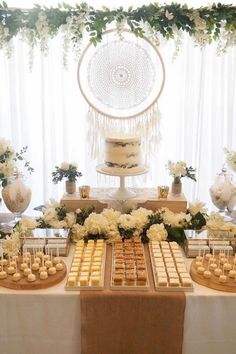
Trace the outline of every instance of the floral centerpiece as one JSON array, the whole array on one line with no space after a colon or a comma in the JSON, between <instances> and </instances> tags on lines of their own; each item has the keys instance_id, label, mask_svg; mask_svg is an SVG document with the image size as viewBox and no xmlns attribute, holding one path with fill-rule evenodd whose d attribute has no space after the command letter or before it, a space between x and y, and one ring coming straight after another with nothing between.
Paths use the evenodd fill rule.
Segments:
<instances>
[{"instance_id":1,"label":"floral centerpiece","mask_svg":"<svg viewBox=\"0 0 236 354\"><path fill-rule=\"evenodd\" d=\"M54 201L53 201L42 208L43 216L37 219L37 227L46 228L70 228L72 239L75 241L82 239L86 240L91 239L97 239L102 238L110 242L117 239L138 238L144 243L149 242L149 240L165 240L169 241L174 240L180 243L185 240L184 229L202 229L206 224L208 217L203 203L199 202L190 205L186 212L174 213L167 208L163 208L155 212L144 208L140 208L130 211L130 213L123 214L119 211L111 209L105 209L100 213L95 213L93 206L83 210L78 209L74 212L67 213L65 207ZM18 232L22 228L25 232L25 223L29 225L29 220L25 221L20 220Z\"/></svg>"},{"instance_id":2,"label":"floral centerpiece","mask_svg":"<svg viewBox=\"0 0 236 354\"><path fill-rule=\"evenodd\" d=\"M178 161L175 163L169 160L167 164L167 169L169 170L169 174L173 177L172 190L172 194L180 194L182 189L181 182L181 178L186 177L187 177L195 181L196 181L196 177L195 175L196 171L197 170L192 167L188 167L186 163L183 161Z\"/></svg>"},{"instance_id":3,"label":"floral centerpiece","mask_svg":"<svg viewBox=\"0 0 236 354\"><path fill-rule=\"evenodd\" d=\"M60 167L58 166L55 167L55 171L52 172L52 182L56 184L64 178L66 178L66 191L71 194L75 192L76 188L75 184L77 180L78 177L79 179L82 175L82 173L78 171L78 167L77 163L73 162L69 163L65 162L63 162Z\"/></svg>"},{"instance_id":4,"label":"floral centerpiece","mask_svg":"<svg viewBox=\"0 0 236 354\"><path fill-rule=\"evenodd\" d=\"M226 147L224 150L224 151L226 154L226 161L230 169L232 169L235 173L236 171L236 151L230 150L229 151Z\"/></svg>"}]
</instances>

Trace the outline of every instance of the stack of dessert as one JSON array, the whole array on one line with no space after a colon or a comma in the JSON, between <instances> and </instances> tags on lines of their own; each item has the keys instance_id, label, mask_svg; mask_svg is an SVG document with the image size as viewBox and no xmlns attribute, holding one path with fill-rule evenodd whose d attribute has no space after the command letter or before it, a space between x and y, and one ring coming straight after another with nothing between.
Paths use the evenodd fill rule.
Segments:
<instances>
[{"instance_id":1,"label":"stack of dessert","mask_svg":"<svg viewBox=\"0 0 236 354\"><path fill-rule=\"evenodd\" d=\"M144 251L143 246L140 240L132 240L128 239L123 242L118 240L114 242L113 247L113 257L112 280L112 287L115 288L123 287L127 286L144 287L148 285L147 276L147 272Z\"/></svg>"},{"instance_id":2,"label":"stack of dessert","mask_svg":"<svg viewBox=\"0 0 236 354\"><path fill-rule=\"evenodd\" d=\"M227 283L231 280L236 281L236 256L232 258L229 254L229 251L226 255L225 251L222 251L217 255L209 253L201 255L199 254L196 258L194 262L194 266L198 275L203 277L203 278L207 279L221 283Z\"/></svg>"},{"instance_id":3,"label":"stack of dessert","mask_svg":"<svg viewBox=\"0 0 236 354\"><path fill-rule=\"evenodd\" d=\"M87 244L82 240L77 242L74 255L71 266L70 271L68 275L67 284L66 288L70 290L88 287L92 288L95 287L97 288L103 286L104 280L105 245L104 240L97 240L95 243L93 240L89 240Z\"/></svg>"},{"instance_id":4,"label":"stack of dessert","mask_svg":"<svg viewBox=\"0 0 236 354\"><path fill-rule=\"evenodd\" d=\"M150 252L154 277L155 284L156 288L160 289L171 290L190 290L194 287L190 276L188 272L181 252L177 243L175 242L171 242L161 241L160 243L157 241L152 241L150 244Z\"/></svg>"},{"instance_id":5,"label":"stack of dessert","mask_svg":"<svg viewBox=\"0 0 236 354\"><path fill-rule=\"evenodd\" d=\"M24 252L22 257L16 256L9 257L9 260L3 259L1 261L1 266L0 279L5 279L7 278L15 282L22 280L29 282L34 282L37 280L44 280L48 278L48 275L56 275L57 271L61 271L64 269L64 265L60 257L53 257L49 255L45 255L43 252L38 250L34 255L27 251Z\"/></svg>"}]
</instances>

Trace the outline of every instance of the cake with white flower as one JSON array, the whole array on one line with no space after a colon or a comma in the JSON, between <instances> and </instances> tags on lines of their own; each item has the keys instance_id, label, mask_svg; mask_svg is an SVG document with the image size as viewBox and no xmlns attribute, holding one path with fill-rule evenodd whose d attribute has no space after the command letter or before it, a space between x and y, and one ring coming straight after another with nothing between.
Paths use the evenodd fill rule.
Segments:
<instances>
[{"instance_id":1,"label":"cake with white flower","mask_svg":"<svg viewBox=\"0 0 236 354\"><path fill-rule=\"evenodd\" d=\"M110 172L119 173L126 173L126 172L130 173L141 172L143 169L141 154L141 138L136 136L132 136L128 137L127 136L123 137L105 137L105 164L104 169Z\"/></svg>"}]
</instances>

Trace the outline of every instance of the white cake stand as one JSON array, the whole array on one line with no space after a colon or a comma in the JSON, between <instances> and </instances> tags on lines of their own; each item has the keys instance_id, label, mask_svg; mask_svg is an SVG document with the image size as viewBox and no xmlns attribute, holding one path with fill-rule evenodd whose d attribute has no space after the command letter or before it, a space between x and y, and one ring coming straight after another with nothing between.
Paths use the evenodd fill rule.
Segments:
<instances>
[{"instance_id":1,"label":"white cake stand","mask_svg":"<svg viewBox=\"0 0 236 354\"><path fill-rule=\"evenodd\" d=\"M116 190L110 193L109 192L109 196L116 200L125 200L133 198L138 194L134 192L129 190L125 187L125 177L141 175L147 173L149 169L145 166L140 166L140 169L132 171L116 172L118 173L109 171L106 165L102 164L101 164L96 167L96 171L99 173L106 175L112 176L116 176L120 178L120 187Z\"/></svg>"}]
</instances>

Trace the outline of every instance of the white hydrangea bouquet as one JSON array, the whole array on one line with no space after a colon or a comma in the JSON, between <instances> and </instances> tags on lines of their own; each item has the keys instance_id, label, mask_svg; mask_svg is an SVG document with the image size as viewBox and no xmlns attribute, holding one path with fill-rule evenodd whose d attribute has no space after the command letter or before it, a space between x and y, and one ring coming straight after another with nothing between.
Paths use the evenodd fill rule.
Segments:
<instances>
[{"instance_id":1,"label":"white hydrangea bouquet","mask_svg":"<svg viewBox=\"0 0 236 354\"><path fill-rule=\"evenodd\" d=\"M224 151L226 154L226 161L230 169L232 169L235 173L236 171L236 151L230 150L226 148L225 147Z\"/></svg>"},{"instance_id":2,"label":"white hydrangea bouquet","mask_svg":"<svg viewBox=\"0 0 236 354\"><path fill-rule=\"evenodd\" d=\"M64 178L71 182L75 182L77 179L78 178L82 176L82 173L78 171L78 167L77 163L73 162L69 163L65 162L63 162L60 167L58 166L55 167L55 171L52 172L52 182L56 184Z\"/></svg>"},{"instance_id":3,"label":"white hydrangea bouquet","mask_svg":"<svg viewBox=\"0 0 236 354\"><path fill-rule=\"evenodd\" d=\"M176 184L181 182L181 178L186 177L187 177L195 181L196 181L196 179L195 172L196 174L196 169L190 166L191 167L187 167L186 163L183 161L178 161L175 163L169 160L166 167L169 171L169 173L174 179L174 183L176 183Z\"/></svg>"}]
</instances>

